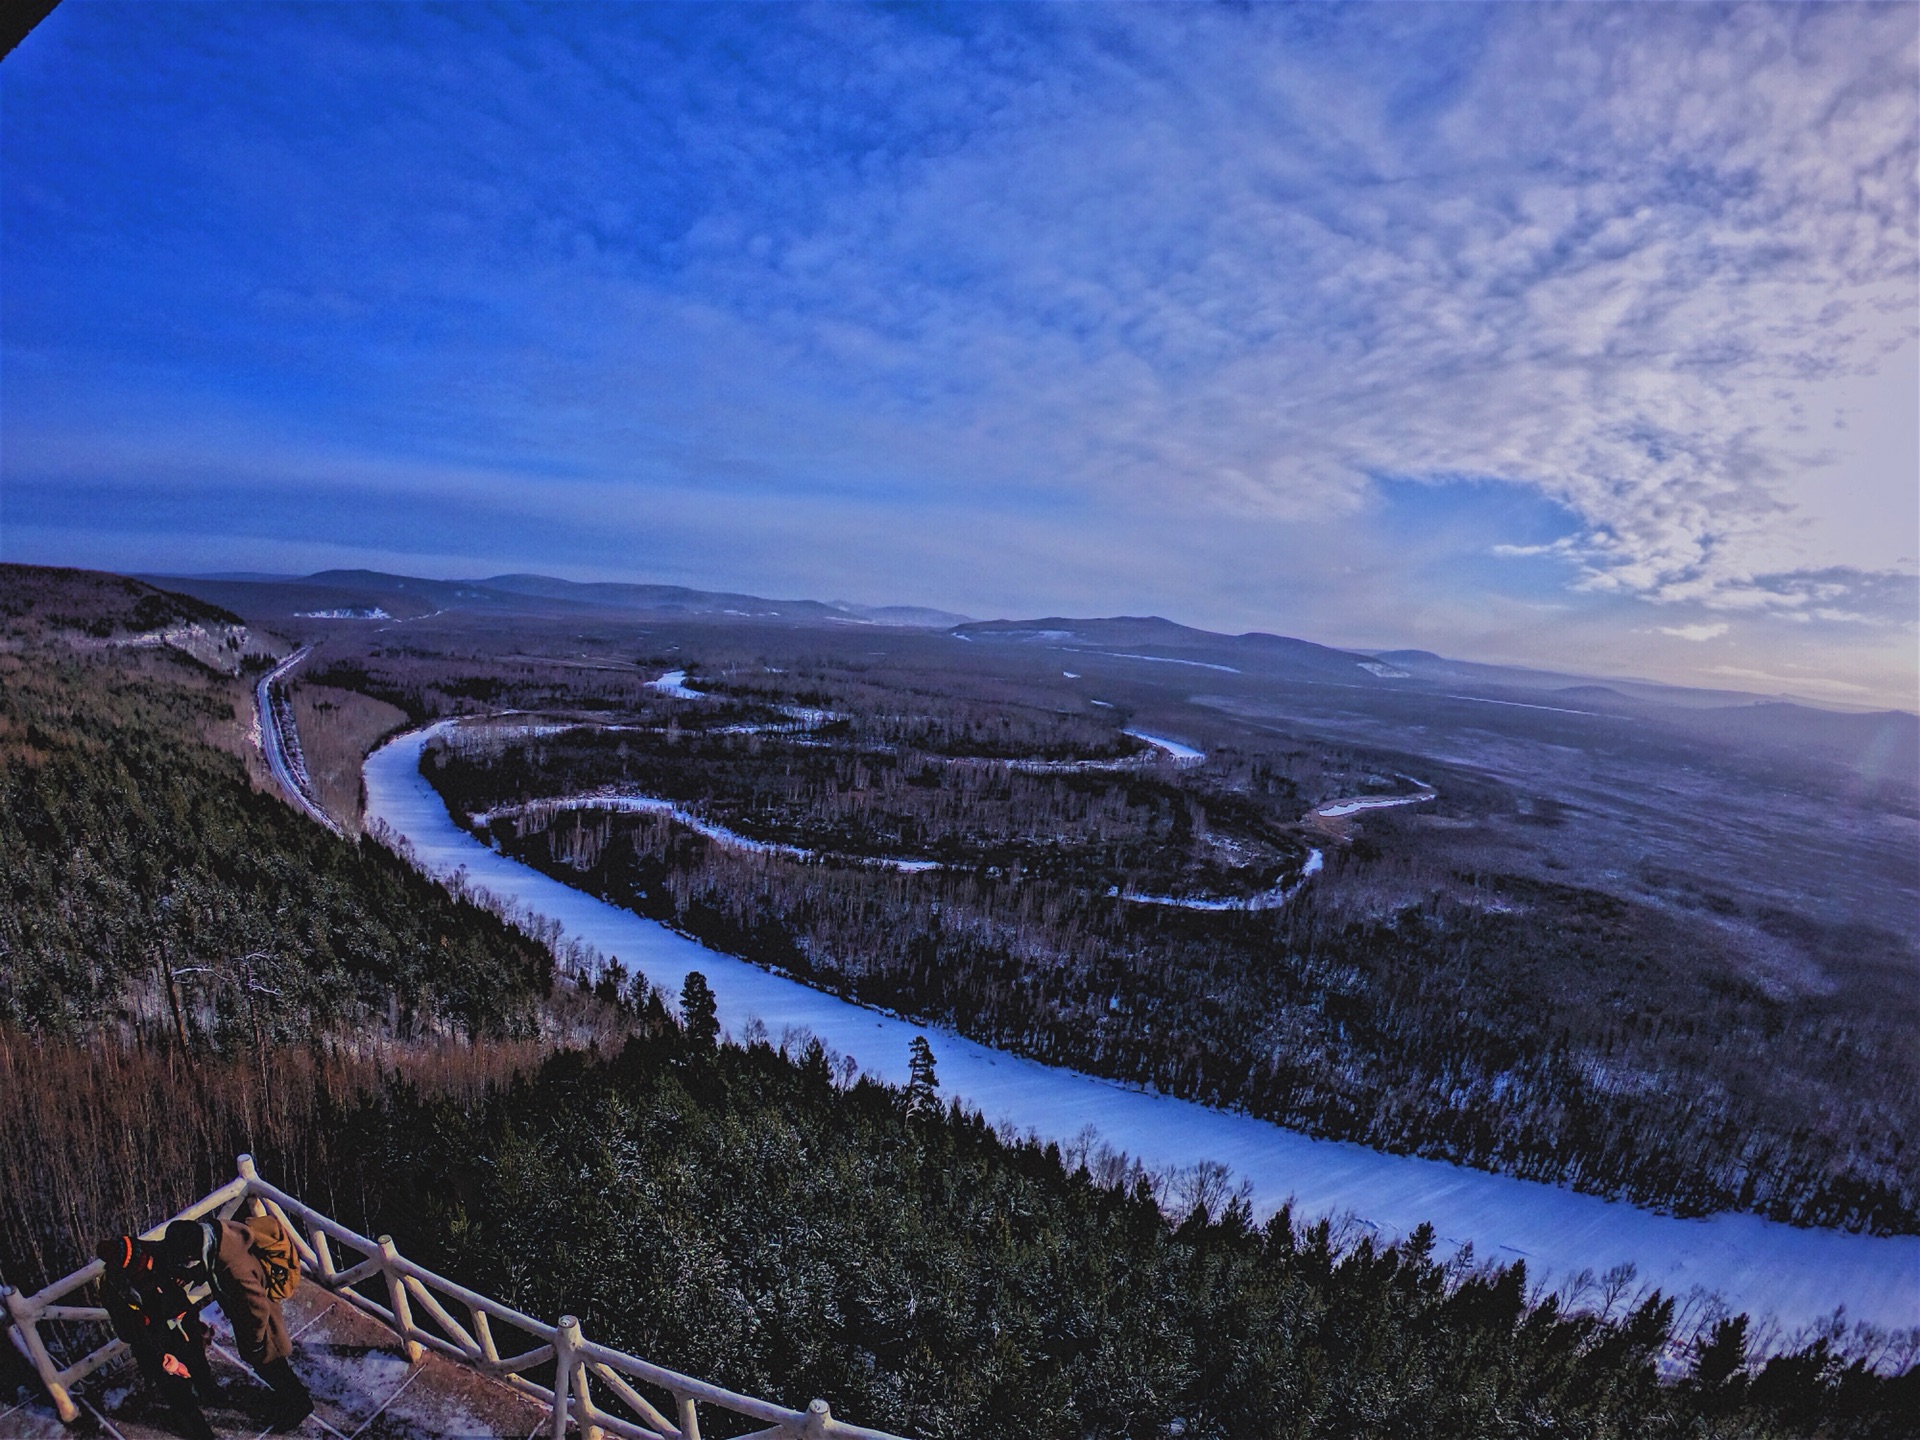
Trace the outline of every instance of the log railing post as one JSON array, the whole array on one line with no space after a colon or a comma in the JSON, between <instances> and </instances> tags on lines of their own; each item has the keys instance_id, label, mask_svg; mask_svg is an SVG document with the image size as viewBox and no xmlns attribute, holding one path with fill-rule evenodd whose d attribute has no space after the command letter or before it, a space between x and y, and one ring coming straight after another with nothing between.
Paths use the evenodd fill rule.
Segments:
<instances>
[{"instance_id":1,"label":"log railing post","mask_svg":"<svg viewBox=\"0 0 1920 1440\"><path fill-rule=\"evenodd\" d=\"M377 1237L381 1262L381 1270L385 1279L395 1328L400 1336L404 1355L411 1364L419 1364L424 1357L425 1349L414 1337L414 1326L403 1274L398 1267L399 1254L389 1234Z\"/></svg>"},{"instance_id":2,"label":"log railing post","mask_svg":"<svg viewBox=\"0 0 1920 1440\"><path fill-rule=\"evenodd\" d=\"M331 1254L330 1240L324 1230L314 1226L310 1228L310 1241L318 1261L318 1278L325 1284L329 1284L337 1273L337 1268Z\"/></svg>"},{"instance_id":3,"label":"log railing post","mask_svg":"<svg viewBox=\"0 0 1920 1440\"><path fill-rule=\"evenodd\" d=\"M691 1395L681 1395L677 1397L677 1422L683 1440L701 1440L696 1400Z\"/></svg>"},{"instance_id":4,"label":"log railing post","mask_svg":"<svg viewBox=\"0 0 1920 1440\"><path fill-rule=\"evenodd\" d=\"M809 1440L828 1435L832 1419L828 1403L823 1399L816 1398L809 1403L801 1428L801 1434Z\"/></svg>"},{"instance_id":5,"label":"log railing post","mask_svg":"<svg viewBox=\"0 0 1920 1440\"><path fill-rule=\"evenodd\" d=\"M552 1440L566 1440L569 1415L572 1408L571 1395L573 1377L578 1366L577 1349L582 1339L578 1319L569 1314L559 1316L555 1337L555 1377L553 1387L553 1409L550 1434Z\"/></svg>"},{"instance_id":6,"label":"log railing post","mask_svg":"<svg viewBox=\"0 0 1920 1440\"><path fill-rule=\"evenodd\" d=\"M605 1440L605 1432L595 1419L596 1413L592 1397L592 1390L586 1360L580 1359L576 1363L572 1385L574 1400L581 1440ZM580 1337L577 1322L575 1328L576 1343Z\"/></svg>"},{"instance_id":7,"label":"log railing post","mask_svg":"<svg viewBox=\"0 0 1920 1440\"><path fill-rule=\"evenodd\" d=\"M26 1297L10 1287L0 1287L4 1292L6 1306L18 1335L62 1422L70 1425L79 1417L79 1409L61 1378L61 1372L46 1349L37 1329L38 1314Z\"/></svg>"},{"instance_id":8,"label":"log railing post","mask_svg":"<svg viewBox=\"0 0 1920 1440\"><path fill-rule=\"evenodd\" d=\"M470 1307L473 1324L473 1333L480 1346L483 1360L492 1364L497 1364L501 1358L491 1330L489 1318L486 1312L477 1307Z\"/></svg>"}]
</instances>

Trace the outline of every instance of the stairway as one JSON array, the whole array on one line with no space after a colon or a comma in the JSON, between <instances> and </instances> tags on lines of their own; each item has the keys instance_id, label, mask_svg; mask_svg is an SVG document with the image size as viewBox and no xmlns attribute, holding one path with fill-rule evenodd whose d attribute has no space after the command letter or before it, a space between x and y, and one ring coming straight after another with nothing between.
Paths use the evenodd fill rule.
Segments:
<instances>
[{"instance_id":1,"label":"stairway","mask_svg":"<svg viewBox=\"0 0 1920 1440\"><path fill-rule=\"evenodd\" d=\"M295 1337L294 1365L312 1391L317 1408L296 1434L307 1440L524 1440L550 1428L551 1406L430 1351L413 1365L396 1351L392 1331L318 1286L304 1285L287 1303L287 1321ZM20 1404L0 1400L0 1436L7 1440L70 1440L75 1433L91 1432L95 1440L179 1440L167 1409L144 1391L130 1356L123 1356L89 1376L74 1392L82 1417L69 1430L43 1396ZM264 1435L266 1391L234 1354L230 1331L215 1304L204 1312L215 1335L210 1355L230 1402L207 1410L208 1420L223 1440L253 1440Z\"/></svg>"},{"instance_id":2,"label":"stairway","mask_svg":"<svg viewBox=\"0 0 1920 1440\"><path fill-rule=\"evenodd\" d=\"M402 1256L389 1237L364 1237L260 1178L250 1156L241 1155L236 1178L188 1207L174 1219L230 1218L242 1211L278 1216L293 1239L306 1280L287 1304L289 1325L300 1334L293 1361L320 1403L301 1433L338 1440L504 1440L543 1429L549 1440L565 1440L570 1430L585 1440L701 1440L701 1408L760 1424L744 1440L895 1440L900 1438L837 1420L822 1399L800 1411L731 1391L591 1341L571 1315L550 1324L436 1274ZM132 1381L126 1347L106 1333L106 1312L83 1301L104 1267L96 1260L30 1296L1 1287L12 1343L45 1384L45 1401L0 1404L0 1440L37 1440L67 1425L91 1425L104 1440L149 1440L170 1434L170 1416ZM225 1344L215 1354L229 1373L231 1405L207 1418L224 1435L258 1437L266 1427L253 1403L264 1394Z\"/></svg>"}]
</instances>

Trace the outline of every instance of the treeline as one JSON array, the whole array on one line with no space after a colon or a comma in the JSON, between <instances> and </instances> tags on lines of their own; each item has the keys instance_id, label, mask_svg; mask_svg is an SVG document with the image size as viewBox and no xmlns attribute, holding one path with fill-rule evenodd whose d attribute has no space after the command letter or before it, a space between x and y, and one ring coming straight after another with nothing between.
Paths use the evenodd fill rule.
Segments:
<instances>
[{"instance_id":1,"label":"treeline","mask_svg":"<svg viewBox=\"0 0 1920 1440\"><path fill-rule=\"evenodd\" d=\"M719 698L814 709L834 716L833 733L860 748L893 747L937 756L1062 762L1125 758L1141 754L1146 747L1121 731L1111 715L1102 717L1037 706L1026 687L974 676L966 690L940 684L936 675L925 672L907 687L874 683L835 665L815 665L792 675L747 669L718 676L711 689Z\"/></svg>"},{"instance_id":2,"label":"treeline","mask_svg":"<svg viewBox=\"0 0 1920 1440\"><path fill-rule=\"evenodd\" d=\"M1700 952L1698 933L1657 912L1588 891L1507 878L1437 876L1418 902L1378 909L1372 876L1395 862L1341 854L1283 910L1212 913L1138 904L1035 877L960 871L911 875L730 853L659 817L569 812L528 833L494 827L509 852L561 879L693 934L715 946L858 1001L912 1014L1017 1053L1251 1113L1314 1134L1516 1174L1687 1213L1743 1208L1795 1223L1912 1234L1920 1223L1919 1087L1900 1045L1901 1018L1783 1004L1726 977L1732 967Z\"/></svg>"},{"instance_id":3,"label":"treeline","mask_svg":"<svg viewBox=\"0 0 1920 1440\"><path fill-rule=\"evenodd\" d=\"M84 1263L103 1236L142 1230L231 1178L236 1155L251 1152L276 1182L326 1208L364 1209L364 1195L340 1185L355 1172L343 1147L347 1115L388 1089L477 1099L487 1087L536 1065L548 1047L538 1040L403 1045L376 1041L275 1045L227 1054L102 1036L79 1041L0 1028L0 1175L5 1177L6 1204L0 1207L0 1282L31 1292Z\"/></svg>"},{"instance_id":4,"label":"treeline","mask_svg":"<svg viewBox=\"0 0 1920 1440\"><path fill-rule=\"evenodd\" d=\"M655 716L663 721L674 713L674 703L646 687L666 666L645 660L631 664L608 664L585 669L566 660L537 657L447 656L430 649L395 644L376 646L361 654L321 656L304 677L308 683L356 691L400 708L415 725L440 717L500 710L518 711L560 706L581 712Z\"/></svg>"},{"instance_id":5,"label":"treeline","mask_svg":"<svg viewBox=\"0 0 1920 1440\"><path fill-rule=\"evenodd\" d=\"M615 1056L562 1055L501 1088L436 1098L395 1087L342 1121L352 1139L348 1182L366 1206L346 1216L435 1268L538 1314L577 1313L593 1337L724 1385L796 1404L825 1395L841 1417L922 1437L1214 1437L1549 1434L1628 1437L1901 1435L1920 1396L1913 1373L1884 1379L1822 1338L1789 1355L1750 1364L1742 1319L1707 1327L1694 1345L1672 1334L1673 1302L1654 1295L1606 1320L1530 1294L1526 1271L1438 1263L1425 1229L1400 1248L1341 1247L1325 1224L1297 1227L1284 1212L1259 1226L1235 1203L1169 1220L1142 1185L1105 1187L1050 1146L1005 1143L979 1120L865 1081L845 1087L818 1046L791 1056L764 1045L713 1048L687 1036L654 1005L641 1018L643 1034ZM1677 1343L1685 1379L1662 1384L1655 1357Z\"/></svg>"},{"instance_id":6,"label":"treeline","mask_svg":"<svg viewBox=\"0 0 1920 1440\"><path fill-rule=\"evenodd\" d=\"M95 639L134 635L182 624L240 625L240 616L196 598L164 590L127 577L64 568L8 564L0 567L0 626L15 635L41 636L50 631L66 630Z\"/></svg>"}]
</instances>

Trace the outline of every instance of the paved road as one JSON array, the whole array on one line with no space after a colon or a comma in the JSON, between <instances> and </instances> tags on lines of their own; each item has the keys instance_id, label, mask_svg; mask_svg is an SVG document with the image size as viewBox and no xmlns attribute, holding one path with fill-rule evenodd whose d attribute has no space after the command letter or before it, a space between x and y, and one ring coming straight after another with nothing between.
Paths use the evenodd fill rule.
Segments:
<instances>
[{"instance_id":1,"label":"paved road","mask_svg":"<svg viewBox=\"0 0 1920 1440\"><path fill-rule=\"evenodd\" d=\"M273 687L304 661L311 652L311 646L303 646L281 662L256 684L255 695L263 751L270 771L288 799L311 818L337 835L341 829L313 798L303 760L299 752L297 735L289 735L274 700ZM290 727L290 712L286 719Z\"/></svg>"}]
</instances>

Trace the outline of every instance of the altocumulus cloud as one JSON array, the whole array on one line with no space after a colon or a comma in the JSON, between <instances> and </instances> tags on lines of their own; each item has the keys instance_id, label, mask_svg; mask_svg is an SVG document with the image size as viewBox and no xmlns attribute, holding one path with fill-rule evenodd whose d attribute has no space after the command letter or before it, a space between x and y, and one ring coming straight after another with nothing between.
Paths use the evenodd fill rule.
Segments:
<instances>
[{"instance_id":1,"label":"altocumulus cloud","mask_svg":"<svg viewBox=\"0 0 1920 1440\"><path fill-rule=\"evenodd\" d=\"M623 493L699 534L701 505L753 499L796 535L912 536L899 517L973 515L1038 532L1106 515L1115 567L1147 570L1163 517L1364 527L1390 482L1517 486L1569 516L1567 533L1504 548L1556 564L1577 599L1654 601L1690 612L1665 634L1703 643L1727 632L1701 611L1883 628L1915 617L1912 510L1913 438L1876 441L1871 382L1913 362L1916 263L1916 12L1910 7L987 7L920 11L699 7L478 11L355 6L296 12L92 5L8 62L9 423L15 512L53 527L78 478L108 514L115 482L187 526L195 497L252 486L264 459L289 488L324 489L331 473L431 497L466 475L500 546L521 505L552 530L617 523ZM1843 488L1858 524L1821 519Z\"/></svg>"},{"instance_id":2,"label":"altocumulus cloud","mask_svg":"<svg viewBox=\"0 0 1920 1440\"><path fill-rule=\"evenodd\" d=\"M829 307L854 325L863 366L884 365L921 404L1045 468L1141 504L1172 491L1184 502L1301 516L1363 505L1373 476L1498 478L1544 490L1583 522L1557 545L1585 587L1667 601L1842 616L1845 598L1912 618L1903 586L1796 551L1795 519L1834 478L1835 416L1809 413L1813 382L1870 374L1912 341L1915 231L1913 13L1865 9L1742 10L1512 7L1475 23L1362 15L1330 37L1294 34L1295 16L1100 12L1057 44L1071 62L990 128L844 215L837 253L785 290L808 319ZM1900 458L1864 483L1912 488Z\"/></svg>"}]
</instances>

